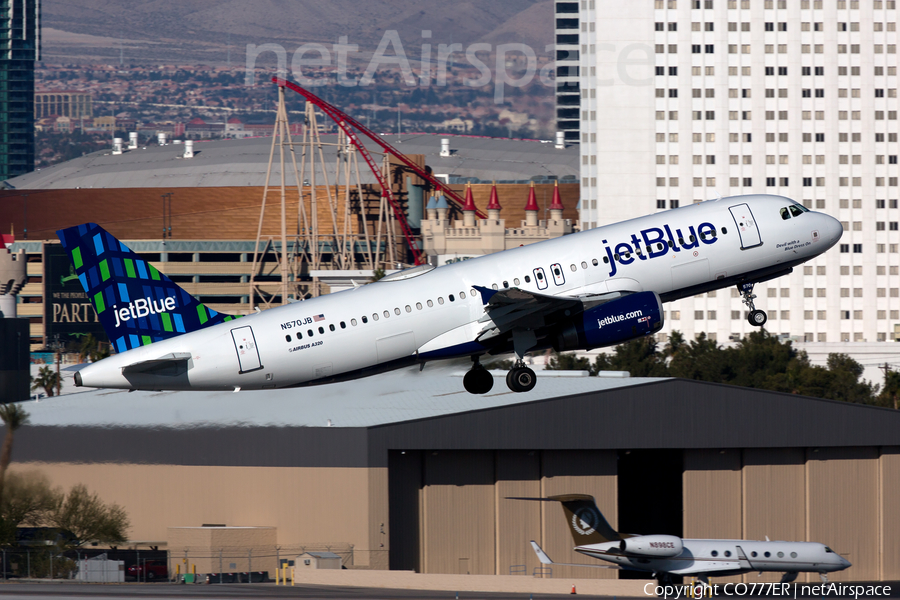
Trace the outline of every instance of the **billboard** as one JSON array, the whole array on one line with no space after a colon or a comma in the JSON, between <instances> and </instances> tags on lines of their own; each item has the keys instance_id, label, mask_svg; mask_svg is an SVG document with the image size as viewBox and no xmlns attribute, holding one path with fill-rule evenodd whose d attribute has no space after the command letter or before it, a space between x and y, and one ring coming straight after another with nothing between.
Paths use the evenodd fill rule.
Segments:
<instances>
[{"instance_id":1,"label":"billboard","mask_svg":"<svg viewBox=\"0 0 900 600\"><path fill-rule=\"evenodd\" d=\"M91 334L100 342L108 342L108 338L91 303L80 282L68 254L59 243L45 243L43 247L44 283L44 336L45 346L57 340L68 347L79 346L84 336Z\"/></svg>"}]
</instances>

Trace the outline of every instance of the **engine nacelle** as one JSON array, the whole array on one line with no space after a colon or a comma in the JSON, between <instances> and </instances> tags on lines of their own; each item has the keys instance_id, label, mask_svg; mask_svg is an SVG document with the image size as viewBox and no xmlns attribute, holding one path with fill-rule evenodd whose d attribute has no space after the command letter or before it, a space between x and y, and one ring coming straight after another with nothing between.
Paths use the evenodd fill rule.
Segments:
<instances>
[{"instance_id":1,"label":"engine nacelle","mask_svg":"<svg viewBox=\"0 0 900 600\"><path fill-rule=\"evenodd\" d=\"M579 320L566 324L560 331L555 348L558 351L595 348L615 345L639 337L654 333L663 327L663 312L661 300L656 293L648 291L630 294L594 307L583 312Z\"/></svg>"},{"instance_id":2,"label":"engine nacelle","mask_svg":"<svg viewBox=\"0 0 900 600\"><path fill-rule=\"evenodd\" d=\"M621 540L619 548L623 553L651 557L674 557L680 555L683 550L683 544L682 539L676 536L666 535L648 535L628 538Z\"/></svg>"}]
</instances>

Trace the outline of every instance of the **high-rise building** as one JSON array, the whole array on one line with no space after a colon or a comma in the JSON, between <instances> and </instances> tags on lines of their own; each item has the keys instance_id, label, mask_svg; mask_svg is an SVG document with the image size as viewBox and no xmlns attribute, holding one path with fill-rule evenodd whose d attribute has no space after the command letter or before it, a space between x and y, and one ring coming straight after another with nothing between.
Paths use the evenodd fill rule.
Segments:
<instances>
[{"instance_id":1,"label":"high-rise building","mask_svg":"<svg viewBox=\"0 0 900 600\"><path fill-rule=\"evenodd\" d=\"M40 0L0 0L0 181L32 171L34 167L34 71L35 61L40 59Z\"/></svg>"},{"instance_id":2,"label":"high-rise building","mask_svg":"<svg viewBox=\"0 0 900 600\"><path fill-rule=\"evenodd\" d=\"M579 1L582 183L581 228L587 228L722 196L756 193L782 194L842 220L845 232L840 245L789 275L756 287L757 307L768 311L768 331L806 342L872 342L892 340L900 324L900 189L898 185L898 46L896 1L890 0L642 0L638 2ZM667 305L665 334L676 328L691 337L703 331L722 342L753 330L736 290L722 290Z\"/></svg>"},{"instance_id":3,"label":"high-rise building","mask_svg":"<svg viewBox=\"0 0 900 600\"><path fill-rule=\"evenodd\" d=\"M556 76L556 115L557 131L563 131L566 142L579 143L579 110L580 98L579 75L579 1L571 1L555 0L555 42Z\"/></svg>"}]
</instances>

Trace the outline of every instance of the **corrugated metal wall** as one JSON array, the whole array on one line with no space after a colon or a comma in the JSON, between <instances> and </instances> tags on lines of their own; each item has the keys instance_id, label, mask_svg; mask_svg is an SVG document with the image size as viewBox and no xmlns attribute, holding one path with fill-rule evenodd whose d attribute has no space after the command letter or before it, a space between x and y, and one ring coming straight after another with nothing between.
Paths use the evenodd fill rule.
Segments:
<instances>
[{"instance_id":1,"label":"corrugated metal wall","mask_svg":"<svg viewBox=\"0 0 900 600\"><path fill-rule=\"evenodd\" d=\"M808 519L808 540L824 543L853 563L851 568L828 576L833 581L865 581L878 579L880 575L879 491L879 452L877 448L822 448L808 450L806 466Z\"/></svg>"},{"instance_id":2,"label":"corrugated metal wall","mask_svg":"<svg viewBox=\"0 0 900 600\"><path fill-rule=\"evenodd\" d=\"M497 574L511 574L515 565L517 574L523 567L529 576L540 564L528 541L541 539L541 511L543 503L505 499L509 497L541 497L541 473L540 452L532 451L497 451L496 456L496 481L495 498L497 519L496 542Z\"/></svg>"},{"instance_id":3,"label":"corrugated metal wall","mask_svg":"<svg viewBox=\"0 0 900 600\"><path fill-rule=\"evenodd\" d=\"M895 580L900 579L900 511L898 511L898 499L900 499L900 447L884 447L880 459L880 474L882 483L880 493L880 512L882 516L881 533L881 580Z\"/></svg>"},{"instance_id":4,"label":"corrugated metal wall","mask_svg":"<svg viewBox=\"0 0 900 600\"><path fill-rule=\"evenodd\" d=\"M763 540L767 537L772 540L806 541L806 516L805 451L801 449L786 448L782 449L748 449L743 451L743 535L744 539ZM781 577L781 573L752 573L744 576L745 582L778 582Z\"/></svg>"}]
</instances>

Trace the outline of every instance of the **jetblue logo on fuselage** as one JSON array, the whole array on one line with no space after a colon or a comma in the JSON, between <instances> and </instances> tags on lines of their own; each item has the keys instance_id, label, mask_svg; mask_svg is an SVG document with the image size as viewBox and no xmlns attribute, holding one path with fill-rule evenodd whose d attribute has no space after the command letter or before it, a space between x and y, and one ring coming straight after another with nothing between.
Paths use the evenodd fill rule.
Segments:
<instances>
[{"instance_id":1,"label":"jetblue logo on fuselage","mask_svg":"<svg viewBox=\"0 0 900 600\"><path fill-rule=\"evenodd\" d=\"M630 265L636 260L646 260L663 256L671 250L676 253L681 251L699 247L700 242L708 245L713 244L717 241L716 228L713 224L705 222L696 227L689 226L685 235L681 229L675 229L674 234L668 223L661 228L651 227L630 235L630 242L622 242L610 244L606 240L602 240L610 269L609 276L614 276L618 271L617 262L623 265Z\"/></svg>"},{"instance_id":2,"label":"jetblue logo on fuselage","mask_svg":"<svg viewBox=\"0 0 900 600\"><path fill-rule=\"evenodd\" d=\"M170 311L176 309L176 299L173 297L169 297L156 301L148 297L135 300L124 307L120 308L113 307L116 321L114 327L119 327L121 323L134 319L145 317L151 314L157 314Z\"/></svg>"}]
</instances>

